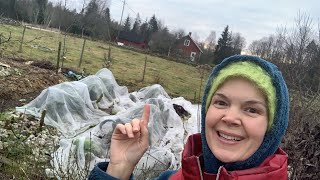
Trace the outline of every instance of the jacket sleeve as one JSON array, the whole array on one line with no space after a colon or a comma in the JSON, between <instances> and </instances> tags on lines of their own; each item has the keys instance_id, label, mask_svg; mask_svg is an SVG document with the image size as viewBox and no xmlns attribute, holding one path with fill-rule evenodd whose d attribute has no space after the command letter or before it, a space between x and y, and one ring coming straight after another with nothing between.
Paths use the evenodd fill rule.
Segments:
<instances>
[{"instance_id":1,"label":"jacket sleeve","mask_svg":"<svg viewBox=\"0 0 320 180\"><path fill-rule=\"evenodd\" d=\"M112 176L106 173L107 168L108 166L108 162L99 162L101 163L97 163L90 173L89 177L88 175L88 180L119 180L119 179ZM176 170L169 170L162 172L159 176L153 179L154 180L166 180L170 178L170 176L177 172ZM131 175L130 178L130 180L133 180L133 175Z\"/></svg>"},{"instance_id":2,"label":"jacket sleeve","mask_svg":"<svg viewBox=\"0 0 320 180\"><path fill-rule=\"evenodd\" d=\"M99 162L101 163L97 163L90 173L89 177L88 175L88 180L119 180L119 179L112 176L106 173L107 168L108 166L108 162ZM130 180L133 180L133 175L131 175L130 178Z\"/></svg>"},{"instance_id":3,"label":"jacket sleeve","mask_svg":"<svg viewBox=\"0 0 320 180\"><path fill-rule=\"evenodd\" d=\"M163 172L159 175L159 176L151 180L168 180L170 177L171 176L177 172L177 170L167 170Z\"/></svg>"}]
</instances>

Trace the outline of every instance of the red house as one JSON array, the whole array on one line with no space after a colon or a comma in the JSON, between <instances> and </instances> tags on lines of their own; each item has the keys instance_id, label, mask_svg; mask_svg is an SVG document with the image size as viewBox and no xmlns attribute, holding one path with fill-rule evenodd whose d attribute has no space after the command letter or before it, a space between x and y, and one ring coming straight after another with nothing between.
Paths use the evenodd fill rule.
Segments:
<instances>
[{"instance_id":1,"label":"red house","mask_svg":"<svg viewBox=\"0 0 320 180\"><path fill-rule=\"evenodd\" d=\"M148 47L146 42L144 38L141 36L135 33L136 32L121 31L119 34L118 42L124 43L122 44L126 46L131 46L136 47L142 49L144 49Z\"/></svg>"},{"instance_id":2,"label":"red house","mask_svg":"<svg viewBox=\"0 0 320 180\"><path fill-rule=\"evenodd\" d=\"M202 51L200 47L197 44L192 38L191 35L191 31L188 35L183 37L177 41L176 50L176 54L184 58L189 61L194 62L199 62Z\"/></svg>"}]
</instances>

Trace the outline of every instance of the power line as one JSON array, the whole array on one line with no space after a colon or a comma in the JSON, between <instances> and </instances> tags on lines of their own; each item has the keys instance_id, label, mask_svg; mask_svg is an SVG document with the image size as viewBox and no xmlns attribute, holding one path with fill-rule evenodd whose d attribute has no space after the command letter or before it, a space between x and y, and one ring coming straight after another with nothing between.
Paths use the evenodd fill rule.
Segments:
<instances>
[{"instance_id":1,"label":"power line","mask_svg":"<svg viewBox=\"0 0 320 180\"><path fill-rule=\"evenodd\" d=\"M126 4L128 9L130 9L135 15L139 14L137 13L130 7L129 6L127 2Z\"/></svg>"},{"instance_id":2,"label":"power line","mask_svg":"<svg viewBox=\"0 0 320 180\"><path fill-rule=\"evenodd\" d=\"M140 12L138 13L134 10L132 10L134 9L130 7L127 1L126 3L125 0L117 0L117 2L125 3L126 7L136 15L139 14L141 17L141 13Z\"/></svg>"}]
</instances>

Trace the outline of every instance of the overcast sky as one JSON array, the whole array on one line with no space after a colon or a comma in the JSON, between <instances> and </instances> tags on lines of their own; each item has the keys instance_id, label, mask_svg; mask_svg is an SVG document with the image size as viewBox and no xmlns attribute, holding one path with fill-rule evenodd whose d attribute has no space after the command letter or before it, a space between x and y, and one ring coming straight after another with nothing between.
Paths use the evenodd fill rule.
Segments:
<instances>
[{"instance_id":1,"label":"overcast sky","mask_svg":"<svg viewBox=\"0 0 320 180\"><path fill-rule=\"evenodd\" d=\"M229 25L231 32L239 32L245 38L248 46L253 41L275 33L277 28L285 26L288 27L292 26L299 11L303 13L307 13L313 20L314 27L316 28L320 17L320 0L127 0L124 11L123 20L129 15L133 20L138 12L143 21L155 14L158 19L171 30L182 28L186 33L191 32L202 40L206 38L212 30L216 31L217 40L219 38L225 26ZM123 0L107 0L110 4L111 18L120 22ZM88 3L91 0L67 0L67 6L81 8L84 1ZM53 1L61 1L59 0L50 0Z\"/></svg>"}]
</instances>

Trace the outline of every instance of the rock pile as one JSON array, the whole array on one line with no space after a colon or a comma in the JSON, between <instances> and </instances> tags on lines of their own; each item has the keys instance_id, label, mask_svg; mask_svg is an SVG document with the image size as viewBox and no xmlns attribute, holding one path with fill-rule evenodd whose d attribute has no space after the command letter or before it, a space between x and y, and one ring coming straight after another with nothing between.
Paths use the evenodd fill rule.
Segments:
<instances>
[{"instance_id":1,"label":"rock pile","mask_svg":"<svg viewBox=\"0 0 320 180\"><path fill-rule=\"evenodd\" d=\"M39 126L39 121L35 119L31 116L27 116L16 112L10 112L5 114L6 118L1 118L0 125L0 152L0 156L11 159L14 163L16 158L18 162L19 160L18 158L23 155L20 153L19 157L13 157L15 153L21 151L24 155L31 156L27 158L33 159L35 164L40 163L48 164L51 158L51 153L55 150L59 140L60 133L56 129L46 126L40 131ZM1 162L0 160L0 166L9 162ZM28 149L31 150L29 155Z\"/></svg>"}]
</instances>

